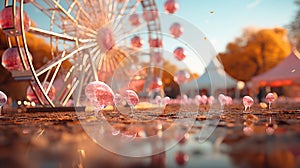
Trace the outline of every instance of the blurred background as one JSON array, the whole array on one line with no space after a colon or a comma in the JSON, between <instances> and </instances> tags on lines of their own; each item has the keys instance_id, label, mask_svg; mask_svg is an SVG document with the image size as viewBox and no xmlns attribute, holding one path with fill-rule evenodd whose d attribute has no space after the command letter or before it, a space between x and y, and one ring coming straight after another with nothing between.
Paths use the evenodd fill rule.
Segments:
<instances>
[{"instance_id":1,"label":"blurred background","mask_svg":"<svg viewBox=\"0 0 300 168\"><path fill-rule=\"evenodd\" d=\"M300 0L252 0L238 1L234 0L222 1L211 1L207 0L186 2L182 0L178 0L180 6L176 15L188 21L203 31L213 44L218 53L216 57L222 64L228 78L233 79L236 84L224 88L220 88L220 92L226 90L227 93L236 99L248 94L257 95L272 91L276 91L281 96L300 97L299 78L279 83L257 81L254 86L253 78L262 74L270 70L278 65L294 51L300 48ZM29 85L28 81L17 81L13 79L11 73L1 65L0 68L0 90L4 91L13 100L26 100L26 90ZM27 34L28 47L33 57L33 63L36 68L40 67L51 57L50 46L46 41L32 34ZM162 84L166 95L172 98L176 98L179 93L179 88L172 75L179 69L171 61L165 60L163 67L164 71L162 77ZM4 33L0 29L0 56L8 47L8 43ZM209 88L201 87L196 89L191 87L186 93L192 95L197 93L204 94L213 94L208 92ZM205 73L199 73L189 72L188 81L200 79ZM163 5L164 1L158 0L157 5L160 11L163 11ZM61 67L66 67L70 66L70 62L65 61ZM39 19L38 24L44 24ZM1 8L3 8L4 3L1 3ZM292 70L294 74L296 70ZM33 22L33 25L37 23Z\"/></svg>"}]
</instances>

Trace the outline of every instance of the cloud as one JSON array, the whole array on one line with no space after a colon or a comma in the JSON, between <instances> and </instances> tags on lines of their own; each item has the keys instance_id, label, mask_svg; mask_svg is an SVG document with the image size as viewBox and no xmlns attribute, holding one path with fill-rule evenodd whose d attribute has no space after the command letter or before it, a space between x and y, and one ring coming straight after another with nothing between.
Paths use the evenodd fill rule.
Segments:
<instances>
[{"instance_id":1,"label":"cloud","mask_svg":"<svg viewBox=\"0 0 300 168\"><path fill-rule=\"evenodd\" d=\"M262 0L256 0L248 4L247 5L246 7L249 8L247 9L253 8L260 4Z\"/></svg>"}]
</instances>

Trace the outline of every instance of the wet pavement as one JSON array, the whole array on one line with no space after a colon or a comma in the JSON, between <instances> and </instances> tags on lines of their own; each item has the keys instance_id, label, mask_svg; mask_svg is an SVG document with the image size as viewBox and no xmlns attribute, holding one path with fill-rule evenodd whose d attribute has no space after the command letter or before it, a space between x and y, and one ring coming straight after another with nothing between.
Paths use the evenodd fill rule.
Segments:
<instances>
[{"instance_id":1,"label":"wet pavement","mask_svg":"<svg viewBox=\"0 0 300 168\"><path fill-rule=\"evenodd\" d=\"M73 167L83 168L106 167L300 167L300 104L274 104L271 110L263 109L255 105L250 112L243 112L243 107L239 105L226 106L223 110L218 107L201 106L197 107L193 105L184 106L172 105L162 110L152 109L138 109L134 111L135 117L131 118L125 113L120 114L112 110L104 111L104 119L95 118L93 112L74 111L60 112L24 112L4 111L4 115L0 120L0 167L28 167L32 168Z\"/></svg>"}]
</instances>

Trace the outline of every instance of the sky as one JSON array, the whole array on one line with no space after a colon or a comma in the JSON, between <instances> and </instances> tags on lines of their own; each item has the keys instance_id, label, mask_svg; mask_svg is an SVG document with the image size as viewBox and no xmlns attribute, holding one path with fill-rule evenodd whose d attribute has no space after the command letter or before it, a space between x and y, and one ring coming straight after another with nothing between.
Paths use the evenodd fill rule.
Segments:
<instances>
[{"instance_id":1,"label":"sky","mask_svg":"<svg viewBox=\"0 0 300 168\"><path fill-rule=\"evenodd\" d=\"M247 27L258 27L265 28L282 27L290 23L293 19L298 9L293 0L177 0L180 6L179 10L174 14L188 21L193 24L206 34L208 38L213 44L218 52L222 52L225 50L227 43L233 41L237 37L241 35L243 29ZM157 3L160 8L162 8L164 1L162 0L158 0Z\"/></svg>"},{"instance_id":2,"label":"sky","mask_svg":"<svg viewBox=\"0 0 300 168\"><path fill-rule=\"evenodd\" d=\"M199 28L208 38L213 44L218 52L224 52L227 43L234 40L234 38L240 36L244 27L266 27L270 28L275 27L281 27L286 25L292 21L298 9L293 0L176 0L179 4L179 10L174 14ZM156 0L157 6L162 12L165 0ZM3 8L3 3L0 3L0 8Z\"/></svg>"},{"instance_id":3,"label":"sky","mask_svg":"<svg viewBox=\"0 0 300 168\"><path fill-rule=\"evenodd\" d=\"M179 17L179 23L181 23L185 30L183 35L187 40L188 45L195 42L197 44L191 47L200 47L195 50L199 53L194 54L191 50L187 51L187 58L180 63L175 65L179 66L186 67L189 71L200 75L203 74L210 61L216 54L208 54L211 53L216 53L225 52L227 43L234 41L235 38L241 36L244 29L248 27L263 28L283 27L289 24L294 18L298 9L293 0L176 0L179 4L179 10L174 15ZM200 45L199 41L204 39L199 36L202 32L216 51L212 52L207 49L207 45L203 47L204 42ZM169 42L164 44L164 50L169 49L174 49L177 44L173 43L173 47ZM157 3L158 8L162 11L165 0L158 0ZM164 30L165 23L163 23L173 19L170 18L164 19L163 15L161 15L161 24ZM190 26L195 26L199 31L191 31ZM173 58L170 54L168 58ZM194 58L202 58L202 60L196 59ZM207 53L202 51L207 50Z\"/></svg>"},{"instance_id":4,"label":"sky","mask_svg":"<svg viewBox=\"0 0 300 168\"><path fill-rule=\"evenodd\" d=\"M166 50L165 55L167 55L168 59L174 60L172 53L175 48L181 45L185 45L188 57L181 63L192 71L198 73L200 76L204 71L204 67L208 65L212 56L207 56L208 54L212 55L208 44L202 41L204 36L211 43L215 53L224 52L228 43L241 35L244 28L251 27L265 28L282 27L290 23L293 19L298 10L293 0L176 0L179 4L179 9L173 16L160 14L161 25L163 32L167 32L170 25L175 21L182 23L185 30L182 39L185 40L184 44L176 42L168 37L164 37L164 50ZM45 27L49 30L49 21L45 21L40 15L33 13L38 10L29 4L27 11L32 19L37 23L38 27ZM159 11L164 12L163 8L165 0L156 0ZM200 59L195 59L195 55L200 55ZM3 8L3 3L0 3L0 7Z\"/></svg>"}]
</instances>

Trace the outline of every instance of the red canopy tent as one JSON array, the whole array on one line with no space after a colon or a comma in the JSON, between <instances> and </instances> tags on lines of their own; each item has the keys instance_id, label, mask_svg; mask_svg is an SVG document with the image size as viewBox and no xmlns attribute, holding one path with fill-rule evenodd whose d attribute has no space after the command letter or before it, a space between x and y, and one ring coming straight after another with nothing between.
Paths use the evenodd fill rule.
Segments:
<instances>
[{"instance_id":1,"label":"red canopy tent","mask_svg":"<svg viewBox=\"0 0 300 168\"><path fill-rule=\"evenodd\" d=\"M280 63L276 66L270 70L260 75L253 77L251 81L253 86L256 87L263 86L280 87L278 86L293 85L300 84L300 54L298 51L294 50L293 52Z\"/></svg>"}]
</instances>

